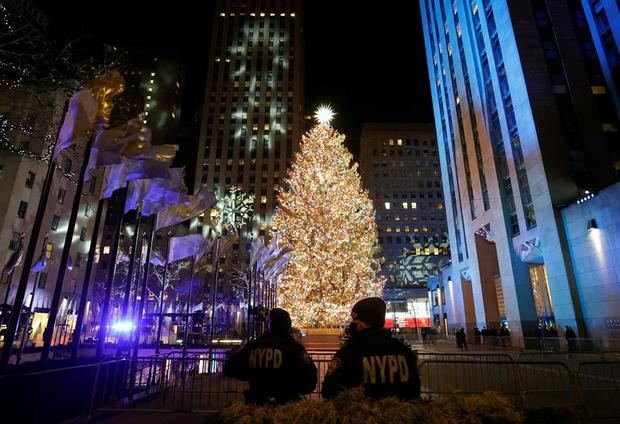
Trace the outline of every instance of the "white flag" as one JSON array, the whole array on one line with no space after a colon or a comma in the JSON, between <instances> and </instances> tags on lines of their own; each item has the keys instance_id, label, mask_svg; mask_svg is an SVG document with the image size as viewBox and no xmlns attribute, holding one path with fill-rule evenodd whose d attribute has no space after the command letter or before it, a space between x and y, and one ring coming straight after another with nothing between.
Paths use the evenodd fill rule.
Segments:
<instances>
[{"instance_id":1,"label":"white flag","mask_svg":"<svg viewBox=\"0 0 620 424\"><path fill-rule=\"evenodd\" d=\"M172 237L170 241L170 251L168 255L168 262L172 262L194 256L200 256L210 249L210 242L201 234L191 234L186 236L176 237Z\"/></svg>"},{"instance_id":2,"label":"white flag","mask_svg":"<svg viewBox=\"0 0 620 424\"><path fill-rule=\"evenodd\" d=\"M189 199L185 202L172 206L158 213L156 225L156 230L162 228L180 223L195 217L203 213L207 213L216 202L215 195L204 188L201 188L195 196L189 196Z\"/></svg>"},{"instance_id":3,"label":"white flag","mask_svg":"<svg viewBox=\"0 0 620 424\"><path fill-rule=\"evenodd\" d=\"M253 266L264 252L265 248L264 242L264 238L261 236L256 239L252 241L251 247L250 258L250 265Z\"/></svg>"},{"instance_id":4,"label":"white flag","mask_svg":"<svg viewBox=\"0 0 620 424\"><path fill-rule=\"evenodd\" d=\"M284 273L289 262L293 255L292 251L279 256L279 257L265 272L265 278L267 281L271 281L279 275Z\"/></svg>"},{"instance_id":5,"label":"white flag","mask_svg":"<svg viewBox=\"0 0 620 424\"><path fill-rule=\"evenodd\" d=\"M144 179L169 179L173 176L170 172L170 166L178 148L178 145L163 145L152 147L149 152L137 154L135 158L123 158L121 163L107 167L104 177L104 183L101 198L105 199L110 198L115 190L125 187L129 181Z\"/></svg>"},{"instance_id":6,"label":"white flag","mask_svg":"<svg viewBox=\"0 0 620 424\"><path fill-rule=\"evenodd\" d=\"M47 267L47 258L46 254L45 247L47 243L44 243L44 246L40 255L36 263L32 266L31 271L32 272L40 272Z\"/></svg>"},{"instance_id":7,"label":"white flag","mask_svg":"<svg viewBox=\"0 0 620 424\"><path fill-rule=\"evenodd\" d=\"M85 176L85 181L88 181L96 169L103 166L116 165L121 164L123 158L134 158L151 150L151 132L150 128L143 124L142 120L137 117L118 127L112 128L99 132L96 137L93 144L89 161Z\"/></svg>"},{"instance_id":8,"label":"white flag","mask_svg":"<svg viewBox=\"0 0 620 424\"><path fill-rule=\"evenodd\" d=\"M91 89L83 89L74 94L69 101L69 106L64 118L63 122L55 148L53 156L55 161L62 151L73 144L84 145L94 127L98 106Z\"/></svg>"},{"instance_id":9,"label":"white flag","mask_svg":"<svg viewBox=\"0 0 620 424\"><path fill-rule=\"evenodd\" d=\"M129 182L127 196L124 211L126 214L129 210L136 209L138 201L143 201L142 216L148 216L170 207L184 202L187 198L187 189L184 182L184 168L173 168L169 170L171 178L167 179L142 179Z\"/></svg>"},{"instance_id":10,"label":"white flag","mask_svg":"<svg viewBox=\"0 0 620 424\"><path fill-rule=\"evenodd\" d=\"M157 250L154 250L151 255L150 262L155 265L160 266L162 267L166 265L166 260L162 254Z\"/></svg>"},{"instance_id":11,"label":"white flag","mask_svg":"<svg viewBox=\"0 0 620 424\"><path fill-rule=\"evenodd\" d=\"M15 268L21 264L23 256L23 250L21 242L20 243L18 249L13 252L5 265L2 270L2 275L8 276L14 272Z\"/></svg>"}]
</instances>

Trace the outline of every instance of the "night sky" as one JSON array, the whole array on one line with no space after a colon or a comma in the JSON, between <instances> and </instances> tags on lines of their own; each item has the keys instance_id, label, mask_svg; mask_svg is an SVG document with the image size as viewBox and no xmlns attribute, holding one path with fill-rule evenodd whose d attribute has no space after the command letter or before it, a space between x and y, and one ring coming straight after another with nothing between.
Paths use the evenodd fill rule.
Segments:
<instances>
[{"instance_id":1,"label":"night sky","mask_svg":"<svg viewBox=\"0 0 620 424\"><path fill-rule=\"evenodd\" d=\"M418 2L413 0L397 0L377 2L360 2L325 0L304 1L306 109L310 114L319 103L332 103L338 114L333 125L348 136L352 149L357 153L357 143L364 122L428 122L432 120L432 114ZM182 113L198 115L202 103L214 2L180 1L169 3L161 3L133 0L128 1L108 0L96 7L87 2L72 0L57 1L41 0L41 5L48 15L71 37L83 34L114 44L174 49L182 55L188 72Z\"/></svg>"}]
</instances>

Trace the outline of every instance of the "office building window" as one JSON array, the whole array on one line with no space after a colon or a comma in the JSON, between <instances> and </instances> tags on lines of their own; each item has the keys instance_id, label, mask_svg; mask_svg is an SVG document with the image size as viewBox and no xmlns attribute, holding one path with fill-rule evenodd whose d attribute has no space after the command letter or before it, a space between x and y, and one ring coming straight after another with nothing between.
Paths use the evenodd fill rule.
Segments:
<instances>
[{"instance_id":1,"label":"office building window","mask_svg":"<svg viewBox=\"0 0 620 424\"><path fill-rule=\"evenodd\" d=\"M23 219L26 215L28 206L28 203L24 201L20 201L17 214L18 217Z\"/></svg>"},{"instance_id":2,"label":"office building window","mask_svg":"<svg viewBox=\"0 0 620 424\"><path fill-rule=\"evenodd\" d=\"M12 232L12 237L9 243L9 249L14 251L18 249L19 243L21 236L22 235L18 232Z\"/></svg>"},{"instance_id":3,"label":"office building window","mask_svg":"<svg viewBox=\"0 0 620 424\"><path fill-rule=\"evenodd\" d=\"M39 276L38 283L38 288L45 289L47 279L47 275L49 275L45 272L41 272L37 275Z\"/></svg>"},{"instance_id":4,"label":"office building window","mask_svg":"<svg viewBox=\"0 0 620 424\"><path fill-rule=\"evenodd\" d=\"M36 176L33 172L28 171L25 183L25 185L27 188L31 188L33 187Z\"/></svg>"},{"instance_id":5,"label":"office building window","mask_svg":"<svg viewBox=\"0 0 620 424\"><path fill-rule=\"evenodd\" d=\"M51 228L54 232L55 231L59 228L58 227L59 224L60 218L58 215L54 215L52 219Z\"/></svg>"}]
</instances>

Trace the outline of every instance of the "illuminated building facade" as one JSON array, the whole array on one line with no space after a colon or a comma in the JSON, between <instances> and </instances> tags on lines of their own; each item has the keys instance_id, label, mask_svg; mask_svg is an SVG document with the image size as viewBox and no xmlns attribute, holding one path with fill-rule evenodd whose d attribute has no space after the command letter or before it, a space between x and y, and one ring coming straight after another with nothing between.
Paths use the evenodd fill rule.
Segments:
<instances>
[{"instance_id":1,"label":"illuminated building facade","mask_svg":"<svg viewBox=\"0 0 620 424\"><path fill-rule=\"evenodd\" d=\"M361 137L360 170L365 186L374 202L381 254L384 259L381 272L386 281L384 296L393 314L417 310L415 317L420 327L428 326L428 314L421 315L419 306L412 306L419 297L426 304L428 278L437 273L440 266L449 260L449 247L439 160L434 126L430 124L414 124L370 123L364 125Z\"/></svg>"},{"instance_id":2,"label":"illuminated building facade","mask_svg":"<svg viewBox=\"0 0 620 424\"><path fill-rule=\"evenodd\" d=\"M617 11L617 3L570 0L563 2L536 0L513 2L502 0L420 0L444 191L452 258L451 277L445 286L446 296L457 304L449 323L455 328L508 324L514 336L535 336L537 327L549 329L571 325L583 336L591 329L582 305L560 211L577 198L598 192L616 181L619 170L613 168L619 154L617 96L611 80L597 53L601 35L588 24L588 9L604 3Z\"/></svg>"},{"instance_id":3,"label":"illuminated building facade","mask_svg":"<svg viewBox=\"0 0 620 424\"><path fill-rule=\"evenodd\" d=\"M199 141L195 181L196 187L205 186L221 197L230 186L237 186L245 192L255 194L255 218L243 236L249 238L267 234L271 225L277 189L283 181L286 171L303 132L303 48L301 2L296 0L217 2L211 42L202 125Z\"/></svg>"}]
</instances>

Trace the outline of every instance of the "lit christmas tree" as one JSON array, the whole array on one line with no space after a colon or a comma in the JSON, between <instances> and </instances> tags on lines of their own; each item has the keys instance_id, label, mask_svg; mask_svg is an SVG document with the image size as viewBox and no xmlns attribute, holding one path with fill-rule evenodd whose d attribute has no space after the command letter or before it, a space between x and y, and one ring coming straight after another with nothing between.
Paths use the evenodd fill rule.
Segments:
<instances>
[{"instance_id":1,"label":"lit christmas tree","mask_svg":"<svg viewBox=\"0 0 620 424\"><path fill-rule=\"evenodd\" d=\"M333 129L330 124L333 113L329 107L321 107L315 116L319 123L304 136L285 184L278 197L279 205L274 217L274 226L281 234L281 242L294 246L294 256L278 289L278 305L288 310L296 326L304 328L319 328L345 324L349 320L351 307L358 300L365 297L381 295L384 283L376 277L379 266L375 212L367 191L362 187L356 164L351 154L343 144L345 137Z\"/></svg>"}]
</instances>

